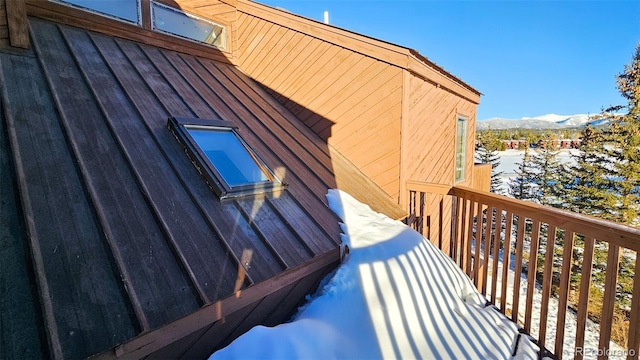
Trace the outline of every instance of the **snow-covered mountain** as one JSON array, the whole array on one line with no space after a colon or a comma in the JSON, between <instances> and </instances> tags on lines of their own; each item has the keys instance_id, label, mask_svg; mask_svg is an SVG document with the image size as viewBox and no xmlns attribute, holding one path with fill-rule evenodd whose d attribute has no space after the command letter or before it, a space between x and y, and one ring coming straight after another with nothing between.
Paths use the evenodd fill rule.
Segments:
<instances>
[{"instance_id":1,"label":"snow-covered mountain","mask_svg":"<svg viewBox=\"0 0 640 360\"><path fill-rule=\"evenodd\" d=\"M589 121L590 116L586 114L566 115L549 114L545 115L532 117L524 117L520 119L494 118L483 120L477 122L477 130L484 130L489 128L494 129L525 128L523 129L552 129L578 127L586 125ZM602 124L606 122L606 121L599 121L592 124L597 125Z\"/></svg>"}]
</instances>

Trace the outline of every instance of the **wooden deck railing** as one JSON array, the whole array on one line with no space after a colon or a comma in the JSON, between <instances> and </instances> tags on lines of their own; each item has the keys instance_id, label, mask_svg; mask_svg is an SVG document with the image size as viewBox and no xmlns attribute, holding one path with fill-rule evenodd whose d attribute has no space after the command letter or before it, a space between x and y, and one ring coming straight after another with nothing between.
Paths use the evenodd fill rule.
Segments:
<instances>
[{"instance_id":1,"label":"wooden deck railing","mask_svg":"<svg viewBox=\"0 0 640 360\"><path fill-rule=\"evenodd\" d=\"M409 225L422 233L447 254L468 274L479 290L503 313L522 326L523 330L535 338L541 346L560 358L577 358L590 357L607 358L611 355L631 359L638 359L640 340L640 277L631 277L632 285L619 283L620 261L624 260L632 272L640 267L640 229L574 213L467 188L415 182L408 182L409 200ZM585 346L587 323L591 329L596 328L597 348ZM575 329L575 342L566 334L569 329ZM612 331L616 342L611 346Z\"/></svg>"}]
</instances>

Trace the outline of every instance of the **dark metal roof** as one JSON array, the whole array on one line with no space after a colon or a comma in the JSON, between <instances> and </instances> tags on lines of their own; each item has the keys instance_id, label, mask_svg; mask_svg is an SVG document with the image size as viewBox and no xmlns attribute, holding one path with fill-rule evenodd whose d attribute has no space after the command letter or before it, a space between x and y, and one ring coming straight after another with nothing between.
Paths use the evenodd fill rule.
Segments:
<instances>
[{"instance_id":1,"label":"dark metal roof","mask_svg":"<svg viewBox=\"0 0 640 360\"><path fill-rule=\"evenodd\" d=\"M49 351L51 356L79 358L98 353L191 313L248 286L260 283L339 246L338 220L326 206L325 193L336 186L328 147L257 85L233 66L30 18L33 51L0 51L0 83L2 87L2 132L0 138L1 245L2 286L13 286L0 303L1 314L22 317L3 324L2 339L15 353L0 354L18 358L27 347L36 359ZM165 125L169 116L222 119L234 123L243 138L289 187L284 192L219 201ZM12 327L24 339L8 338ZM8 293L17 294L16 304L4 298ZM8 271L17 275L11 280L5 275Z\"/></svg>"}]
</instances>

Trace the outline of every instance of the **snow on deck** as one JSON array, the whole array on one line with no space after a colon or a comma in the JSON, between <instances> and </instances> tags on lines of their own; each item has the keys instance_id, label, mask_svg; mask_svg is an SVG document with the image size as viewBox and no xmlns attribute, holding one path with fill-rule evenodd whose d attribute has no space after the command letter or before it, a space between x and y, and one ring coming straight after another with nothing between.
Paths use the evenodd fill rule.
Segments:
<instances>
[{"instance_id":1,"label":"snow on deck","mask_svg":"<svg viewBox=\"0 0 640 360\"><path fill-rule=\"evenodd\" d=\"M486 301L469 279L450 259L421 235L402 223L375 212L346 193L331 189L327 196L331 208L341 219L342 239L351 249L350 256L327 281L326 285L302 307L291 322L271 328L257 326L237 339L227 347L213 354L210 359L244 358L301 359L325 359L330 358L355 359L406 358L442 359L505 359L509 358L538 359L538 348L525 335L521 335L515 325L491 306L485 306Z\"/></svg>"}]
</instances>

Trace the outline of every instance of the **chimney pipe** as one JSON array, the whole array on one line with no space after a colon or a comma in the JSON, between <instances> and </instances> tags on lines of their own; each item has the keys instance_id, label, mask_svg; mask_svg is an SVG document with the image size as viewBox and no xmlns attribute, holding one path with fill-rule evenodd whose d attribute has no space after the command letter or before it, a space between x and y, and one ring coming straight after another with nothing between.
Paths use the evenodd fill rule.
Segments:
<instances>
[{"instance_id":1,"label":"chimney pipe","mask_svg":"<svg viewBox=\"0 0 640 360\"><path fill-rule=\"evenodd\" d=\"M325 24L329 24L329 13L328 11L324 11L324 22Z\"/></svg>"}]
</instances>

